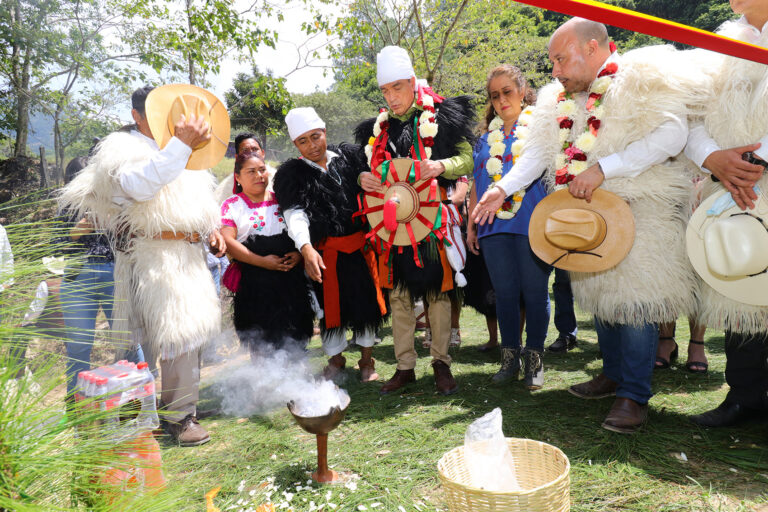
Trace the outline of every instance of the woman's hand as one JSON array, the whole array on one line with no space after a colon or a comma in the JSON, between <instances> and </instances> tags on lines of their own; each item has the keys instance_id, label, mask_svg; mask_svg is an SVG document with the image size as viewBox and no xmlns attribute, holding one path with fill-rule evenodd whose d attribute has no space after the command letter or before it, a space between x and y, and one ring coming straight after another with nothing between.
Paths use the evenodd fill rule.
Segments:
<instances>
[{"instance_id":1,"label":"woman's hand","mask_svg":"<svg viewBox=\"0 0 768 512\"><path fill-rule=\"evenodd\" d=\"M322 270L326 269L321 255L313 248L311 244L305 244L301 249L301 254L304 260L305 270L309 277L313 280L319 283L322 283Z\"/></svg>"},{"instance_id":2,"label":"woman's hand","mask_svg":"<svg viewBox=\"0 0 768 512\"><path fill-rule=\"evenodd\" d=\"M483 225L487 222L489 224L493 223L496 213L502 205L507 195L501 187L497 186L492 189L485 192L480 200L472 212L473 219L476 224Z\"/></svg>"},{"instance_id":3,"label":"woman's hand","mask_svg":"<svg viewBox=\"0 0 768 512\"><path fill-rule=\"evenodd\" d=\"M285 272L291 268L284 262L284 257L273 255L261 256L260 266L268 270L276 271L280 271Z\"/></svg>"},{"instance_id":4,"label":"woman's hand","mask_svg":"<svg viewBox=\"0 0 768 512\"><path fill-rule=\"evenodd\" d=\"M301 262L302 258L301 254L297 251L293 251L285 254L283 258L283 263L288 266L289 269L293 269L297 264Z\"/></svg>"},{"instance_id":5,"label":"woman's hand","mask_svg":"<svg viewBox=\"0 0 768 512\"><path fill-rule=\"evenodd\" d=\"M473 254L478 255L480 254L480 248L478 242L476 225L469 219L467 227L467 235L466 239L468 248Z\"/></svg>"}]
</instances>

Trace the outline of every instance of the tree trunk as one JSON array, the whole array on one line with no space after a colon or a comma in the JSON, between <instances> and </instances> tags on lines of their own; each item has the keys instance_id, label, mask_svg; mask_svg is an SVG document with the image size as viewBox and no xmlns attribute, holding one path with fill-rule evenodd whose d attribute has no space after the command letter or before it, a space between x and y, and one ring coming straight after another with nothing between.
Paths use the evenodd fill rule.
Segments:
<instances>
[{"instance_id":1,"label":"tree trunk","mask_svg":"<svg viewBox=\"0 0 768 512\"><path fill-rule=\"evenodd\" d=\"M189 83L192 85L196 85L196 79L194 59L193 60L191 48L190 50L188 47L187 52L188 69L189 77ZM191 40L193 32L193 28L191 18L191 6L192 0L186 0L186 13L188 24L188 38Z\"/></svg>"},{"instance_id":2,"label":"tree trunk","mask_svg":"<svg viewBox=\"0 0 768 512\"><path fill-rule=\"evenodd\" d=\"M45 153L45 148L41 145L39 149L40 154L41 186L42 189L46 189L51 185L51 181L48 174L47 163Z\"/></svg>"},{"instance_id":3,"label":"tree trunk","mask_svg":"<svg viewBox=\"0 0 768 512\"><path fill-rule=\"evenodd\" d=\"M30 57L26 53L21 70L21 82L17 89L17 108L16 131L16 141L14 151L14 157L26 156L27 143L28 139L29 112L30 98L31 90L29 90L30 70Z\"/></svg>"}]
</instances>

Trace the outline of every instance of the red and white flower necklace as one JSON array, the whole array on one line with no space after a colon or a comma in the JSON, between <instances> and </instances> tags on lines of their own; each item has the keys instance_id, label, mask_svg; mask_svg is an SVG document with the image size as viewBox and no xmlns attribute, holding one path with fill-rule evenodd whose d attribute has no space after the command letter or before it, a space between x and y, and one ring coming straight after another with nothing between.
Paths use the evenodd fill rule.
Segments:
<instances>
[{"instance_id":1,"label":"red and white flower necklace","mask_svg":"<svg viewBox=\"0 0 768 512\"><path fill-rule=\"evenodd\" d=\"M615 62L611 62L601 71L591 85L586 105L586 109L589 114L585 131L574 140L572 134L572 130L574 123L574 117L578 110L578 106L570 93L563 91L559 94L557 102L558 121L560 129L559 138L563 152L557 155L555 167L556 171L555 184L557 189L563 188L579 174L588 168L587 162L589 153L594 148L605 111L602 102L604 95L612 83L614 76L618 70L618 66Z\"/></svg>"},{"instance_id":2,"label":"red and white flower necklace","mask_svg":"<svg viewBox=\"0 0 768 512\"><path fill-rule=\"evenodd\" d=\"M504 144L503 121L497 115L488 126L489 130L487 141L489 148L490 157L486 163L486 172L493 181L487 190L492 189L501 178L506 150L506 144ZM510 134L515 136L516 140L511 147L512 158L511 162L513 166L524 149L524 143L529 133L529 125L533 111L533 107L527 107L520 114ZM510 200L505 201L496 213L496 217L500 219L510 219L514 217L521 206L525 193L524 189L514 193Z\"/></svg>"}]
</instances>

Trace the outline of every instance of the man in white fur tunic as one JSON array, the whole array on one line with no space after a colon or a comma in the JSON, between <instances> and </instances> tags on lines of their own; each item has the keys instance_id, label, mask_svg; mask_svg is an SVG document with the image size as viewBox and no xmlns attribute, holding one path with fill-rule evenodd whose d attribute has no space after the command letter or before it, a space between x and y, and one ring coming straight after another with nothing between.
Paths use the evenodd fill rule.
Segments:
<instances>
[{"instance_id":1,"label":"man in white fur tunic","mask_svg":"<svg viewBox=\"0 0 768 512\"><path fill-rule=\"evenodd\" d=\"M206 264L204 239L223 252L223 241L218 233L219 222L218 207L213 195L215 181L209 172L185 170L192 151L211 139L208 123L201 117L192 115L175 123L174 135L161 151L153 136L144 106L151 87L136 89L132 97L132 116L137 125L129 132L115 132L103 139L86 167L61 191L60 205L90 217L94 224L110 234L115 246L115 306L113 314L113 336L127 346L142 344L150 347L149 353L159 353L162 382L161 400L168 412L165 418L168 433L183 446L201 445L210 439L208 432L196 420L199 383L201 347L218 333L220 326L220 308L213 281Z\"/></svg>"},{"instance_id":2,"label":"man in white fur tunic","mask_svg":"<svg viewBox=\"0 0 768 512\"><path fill-rule=\"evenodd\" d=\"M742 210L754 207L757 196L752 187L757 183L764 197L768 189L765 167L768 157L768 66L734 57L708 53L704 66L715 76L704 115L692 121L691 131L685 153L704 171L721 183L709 183L704 194L709 195L725 187ZM768 415L768 307L743 304L726 297L702 281L702 319L707 325L725 330L726 369L725 377L730 389L724 401L714 409L691 417L692 422L709 427L724 427ZM768 47L768 0L730 0L731 7L741 18L723 25L718 32L726 36L763 47ZM752 151L755 163L746 162L741 156Z\"/></svg>"},{"instance_id":3,"label":"man in white fur tunic","mask_svg":"<svg viewBox=\"0 0 768 512\"><path fill-rule=\"evenodd\" d=\"M688 133L687 122L688 107L698 101L697 91L701 86L701 73L688 67L672 47L650 47L632 51L622 56L612 49L605 25L575 17L558 28L550 39L549 50L555 81L540 91L524 154L497 186L485 194L472 213L478 223L489 222L506 197L524 188L545 172L551 188L568 187L572 196L590 201L593 190L601 186L628 201L635 220L635 242L628 256L613 269L592 273L570 272L574 294L582 308L593 313L603 360L603 372L588 382L572 386L569 391L582 399L617 397L601 426L620 433L634 433L646 420L660 322L669 322L694 310L696 280L685 253L684 236L692 179L684 163L673 159L684 147ZM563 150L572 142L571 153Z\"/></svg>"}]
</instances>

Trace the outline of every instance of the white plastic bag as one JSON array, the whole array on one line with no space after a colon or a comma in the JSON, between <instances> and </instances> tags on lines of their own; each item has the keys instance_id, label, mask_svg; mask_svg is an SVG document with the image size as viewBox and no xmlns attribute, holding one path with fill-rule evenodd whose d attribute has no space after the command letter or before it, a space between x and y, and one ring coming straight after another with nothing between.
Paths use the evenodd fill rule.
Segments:
<instances>
[{"instance_id":1,"label":"white plastic bag","mask_svg":"<svg viewBox=\"0 0 768 512\"><path fill-rule=\"evenodd\" d=\"M495 408L491 412L476 420L469 426L465 435L464 458L469 477L467 484L473 487L495 492L501 492L520 491L512 454L505 439L502 429L502 416L500 408Z\"/></svg>"}]
</instances>

